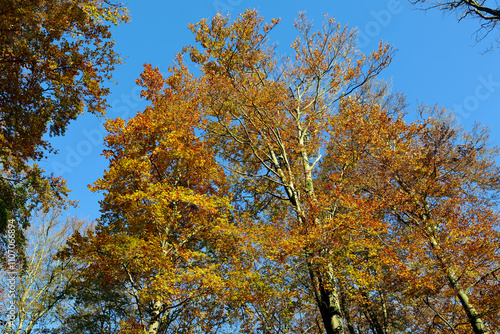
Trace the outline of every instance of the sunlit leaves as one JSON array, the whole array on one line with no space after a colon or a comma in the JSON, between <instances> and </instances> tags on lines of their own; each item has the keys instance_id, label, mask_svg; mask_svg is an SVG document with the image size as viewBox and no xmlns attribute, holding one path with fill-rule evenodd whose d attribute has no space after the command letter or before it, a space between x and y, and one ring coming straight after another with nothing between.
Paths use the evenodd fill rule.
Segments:
<instances>
[{"instance_id":1,"label":"sunlit leaves","mask_svg":"<svg viewBox=\"0 0 500 334\"><path fill-rule=\"evenodd\" d=\"M281 59L268 39L278 19L266 24L256 11L247 10L234 21L221 15L190 26L195 36L196 46L186 47L165 79L158 70L147 64L138 82L144 89L141 94L152 104L129 120L108 120L105 156L111 161L108 170L91 188L103 192L102 217L95 235L74 237L72 250L89 263L86 280L98 274L112 288L124 288L133 298L136 311L123 325L123 332L151 331L210 332L222 325L243 333L268 332L384 333L445 331L485 333L484 327L496 328L499 296L496 276L499 264L497 198L499 171L494 162L496 150L488 148L486 132L478 128L469 133L455 126L446 111L421 107L421 121L406 122L407 105L402 95L390 95L386 86L373 80L390 62L392 50L382 43L371 55L363 55L356 49L355 32L326 17L324 26L316 33L302 13L295 24L299 37L291 46L294 57ZM186 54L197 67L198 77L190 73L182 57Z\"/></svg>"},{"instance_id":2,"label":"sunlit leaves","mask_svg":"<svg viewBox=\"0 0 500 334\"><path fill-rule=\"evenodd\" d=\"M70 122L78 117L85 109L91 113L102 115L106 107L105 97L109 92L104 83L110 79L112 70L122 61L113 50L113 43L109 26L110 21L115 24L128 21L125 8L121 4L110 1L92 0L81 1L7 0L0 5L0 119L0 192L5 210L23 227L33 207L39 206L45 209L50 205L60 204L67 191L63 182L56 177L47 177L34 162L43 158L46 152L54 152L44 135L62 135Z\"/></svg>"}]
</instances>

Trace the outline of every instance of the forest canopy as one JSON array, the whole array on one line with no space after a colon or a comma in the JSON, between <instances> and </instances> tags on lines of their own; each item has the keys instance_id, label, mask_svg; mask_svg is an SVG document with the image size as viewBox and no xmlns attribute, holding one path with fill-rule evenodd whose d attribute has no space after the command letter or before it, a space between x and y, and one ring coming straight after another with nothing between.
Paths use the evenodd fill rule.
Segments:
<instances>
[{"instance_id":1,"label":"forest canopy","mask_svg":"<svg viewBox=\"0 0 500 334\"><path fill-rule=\"evenodd\" d=\"M439 107L411 107L402 94L392 93L378 75L391 63L395 50L382 41L374 51L364 55L357 47L356 31L326 16L321 27L314 26L302 12L295 21L296 37L287 56L279 53L271 36L280 19L265 20L256 10L247 10L234 19L220 14L189 26L195 41L181 50L166 73L146 63L138 81L148 106L130 119L107 119L104 154L110 165L90 189L104 195L97 225L84 231L76 221L73 235L51 255L58 266L46 268L49 278L57 270L60 286L39 303L51 306L51 316L59 326L44 326L46 333L296 333L358 334L419 333L494 333L500 331L500 241L498 207L500 171L496 161L499 150L490 143L488 130L479 125L468 131L458 126L451 112ZM19 312L13 327L5 327L14 333L26 333Z\"/></svg>"}]
</instances>

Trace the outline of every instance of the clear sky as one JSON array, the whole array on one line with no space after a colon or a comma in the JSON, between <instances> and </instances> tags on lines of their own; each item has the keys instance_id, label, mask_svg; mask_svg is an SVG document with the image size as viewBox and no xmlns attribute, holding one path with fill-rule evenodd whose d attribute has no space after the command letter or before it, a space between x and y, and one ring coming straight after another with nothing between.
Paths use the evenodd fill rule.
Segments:
<instances>
[{"instance_id":1,"label":"clear sky","mask_svg":"<svg viewBox=\"0 0 500 334\"><path fill-rule=\"evenodd\" d=\"M195 43L187 25L215 15L219 10L234 17L248 8L256 8L267 21L280 17L282 21L270 36L272 42L279 41L279 51L290 52L289 44L296 36L293 22L299 12L304 11L318 29L323 21L323 13L334 18L343 25L358 29L361 52L368 53L374 49L381 40L393 46L397 51L391 65L382 72L381 78L392 82L393 91L405 93L412 104L409 117L417 104L438 105L454 111L461 124L468 129L477 121L490 127L494 144L500 144L500 69L498 65L500 50L484 54L492 37L476 45L474 35L480 22L470 19L458 23L454 14L445 15L437 11L419 12L406 0L355 0L351 1L319 0L300 1L270 0L193 0L189 1L144 0L124 2L130 11L131 23L114 28L116 49L125 59L126 64L117 67L114 76L115 85L111 85L112 94L108 100L112 107L107 112L107 118L121 117L127 119L144 108L145 103L138 98L140 90L134 83L142 71L143 63L150 63L164 72L173 62L174 56L184 46ZM90 219L99 217L99 200L103 195L90 193L87 186L103 175L108 162L102 156L105 119L85 114L72 124L64 137L50 139L59 153L40 163L43 168L67 179L71 198L80 201L80 207L70 213ZM498 30L490 34L500 34Z\"/></svg>"}]
</instances>

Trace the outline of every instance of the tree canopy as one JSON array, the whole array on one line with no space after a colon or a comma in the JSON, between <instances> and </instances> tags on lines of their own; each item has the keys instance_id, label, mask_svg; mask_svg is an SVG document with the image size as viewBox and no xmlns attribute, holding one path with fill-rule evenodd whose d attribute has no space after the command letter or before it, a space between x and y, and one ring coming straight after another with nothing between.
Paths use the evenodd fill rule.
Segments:
<instances>
[{"instance_id":1,"label":"tree canopy","mask_svg":"<svg viewBox=\"0 0 500 334\"><path fill-rule=\"evenodd\" d=\"M141 94L152 104L127 122L121 119L107 121L106 155L110 161L109 168L91 189L104 192L103 214L96 232L87 236L76 235L68 255L79 256L89 263L86 281L102 275L111 290L122 287L133 297L134 311L121 329L128 333L212 332L271 333L491 333L498 330L500 250L497 203L500 172L494 161L498 150L488 145L488 132L479 126L469 133L456 125L447 110L422 106L416 111L421 119L411 122L404 119L409 107L402 96L389 94L384 84L376 81L377 76L390 62L393 50L383 43L370 55L362 55L356 47L356 32L327 17L322 28L316 32L303 13L296 21L297 39L291 44L292 55L281 57L267 38L279 19L266 24L256 11L248 10L233 21L221 14L190 26L197 44L183 49L165 79L158 69L146 64L139 83L144 89ZM198 76L189 71L191 62L197 68Z\"/></svg>"},{"instance_id":2,"label":"tree canopy","mask_svg":"<svg viewBox=\"0 0 500 334\"><path fill-rule=\"evenodd\" d=\"M87 0L83 1L65 0L50 1L38 0L5 0L0 3L0 158L0 234L5 232L8 217L14 218L20 227L26 227L31 210L35 207L47 208L52 203L61 202L68 191L59 175L48 176L35 164L48 153L53 151L45 135L57 136L64 134L68 124L85 111L98 115L103 115L107 104L105 98L109 91L107 85L115 65L121 62L113 47L110 25L128 21L127 11L121 4L105 0Z\"/></svg>"},{"instance_id":3,"label":"tree canopy","mask_svg":"<svg viewBox=\"0 0 500 334\"><path fill-rule=\"evenodd\" d=\"M220 14L189 25L195 41L181 50L165 73L147 63L136 82L148 106L129 119L107 119L104 155L110 164L89 189L102 193L101 216L92 229L76 230L64 244L58 239L47 258L42 251L30 253L21 275L15 324L4 321L5 329L42 328L45 333L119 333L123 334L210 333L300 333L355 334L423 333L490 334L500 331L500 245L498 148L490 143L488 130L479 125L468 131L458 126L450 111L437 107L411 106L402 94L391 92L379 76L392 60L394 49L381 42L372 53L364 54L357 47L357 32L327 16L318 29L301 12L294 24L297 35L286 55L273 43L272 34L280 19L264 20L256 10L247 10L234 19ZM35 48L30 55L40 60L17 64L18 99L6 99L13 120L26 113L26 121L40 132L29 130L23 120L5 126L4 171L1 179L11 199L4 207L23 194L26 203L48 207L62 198L64 185L59 179L46 179L34 163L50 145L41 137L48 131L58 136L86 105L90 112L102 114L106 89L102 85L113 65L120 61L113 52L107 23L126 20L123 7L109 2L61 2L56 6L40 1L25 7L11 4L11 14L34 8L32 22L48 19L63 30L59 35L42 25L34 29L50 43L34 44L57 53L52 60ZM6 58L31 39L25 37L3 49ZM20 17L18 27L12 23L12 36L27 33ZM42 287L34 298L27 295L31 284ZM48 231L42 230L37 237L50 243ZM38 257L47 264L42 271L34 265ZM34 86L33 101L18 92L28 92ZM35 115L27 108L33 103L42 111ZM48 199L32 197L37 190ZM54 326L41 326L54 319Z\"/></svg>"}]
</instances>

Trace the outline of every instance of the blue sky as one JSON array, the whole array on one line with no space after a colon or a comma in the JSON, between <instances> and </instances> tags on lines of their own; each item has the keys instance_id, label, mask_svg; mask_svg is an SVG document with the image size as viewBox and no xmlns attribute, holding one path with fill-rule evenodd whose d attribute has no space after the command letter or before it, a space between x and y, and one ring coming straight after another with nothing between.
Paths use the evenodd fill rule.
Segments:
<instances>
[{"instance_id":1,"label":"blue sky","mask_svg":"<svg viewBox=\"0 0 500 334\"><path fill-rule=\"evenodd\" d=\"M500 143L500 69L498 62L500 51L483 54L493 39L492 35L480 44L475 43L474 34L479 26L479 22L471 19L458 23L454 14L446 14L436 11L418 11L407 0L299 1L270 0L266 1L234 0L196 0L188 1L144 0L124 2L130 11L131 23L113 28L117 50L127 63L117 67L113 79L117 84L110 87L112 93L108 100L112 107L107 112L107 118L121 117L127 119L144 108L145 103L138 98L140 90L135 83L145 63L150 63L164 72L173 63L174 55L187 45L194 44L194 38L186 25L214 16L219 10L234 17L248 8L256 8L268 22L273 18L281 18L281 22L271 35L271 42L278 41L280 52L289 52L289 44L296 37L293 22L299 12L304 11L318 29L323 21L323 13L334 18L343 25L358 29L360 46L362 53L370 53L381 40L393 46L397 51L391 65L379 77L391 81L393 90L406 94L410 103L410 114L417 104L438 105L454 111L460 123L469 130L476 121L490 127L493 144ZM59 154L51 156L40 164L45 170L63 176L72 190L70 197L80 202L80 207L69 212L90 220L99 217L99 200L103 195L91 193L86 186L102 176L108 162L102 156L105 118L98 118L92 115L84 115L69 126L67 133L64 137L50 139ZM498 30L491 34L500 34Z\"/></svg>"}]
</instances>

